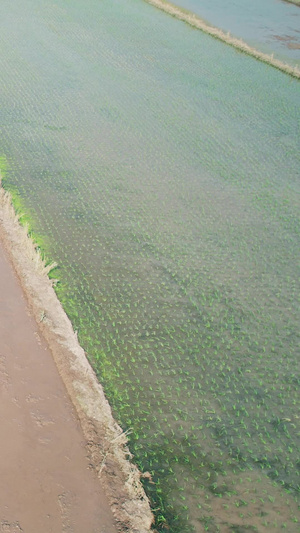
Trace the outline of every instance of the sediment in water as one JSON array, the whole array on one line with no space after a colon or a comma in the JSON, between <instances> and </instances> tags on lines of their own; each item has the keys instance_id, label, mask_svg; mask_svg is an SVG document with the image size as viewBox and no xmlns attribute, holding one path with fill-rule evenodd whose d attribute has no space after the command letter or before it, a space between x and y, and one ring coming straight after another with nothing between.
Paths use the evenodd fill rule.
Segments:
<instances>
[{"instance_id":1,"label":"sediment in water","mask_svg":"<svg viewBox=\"0 0 300 533\"><path fill-rule=\"evenodd\" d=\"M273 55L266 54L250 46L241 39L236 38L230 35L230 32L226 33L219 29L208 24L198 16L171 3L164 0L146 0L146 2L178 19L183 21L196 28L230 45L239 50L288 74L296 78L300 79L300 69L296 66L292 66L281 61L273 57Z\"/></svg>"},{"instance_id":2,"label":"sediment in water","mask_svg":"<svg viewBox=\"0 0 300 533\"><path fill-rule=\"evenodd\" d=\"M105 489L120 530L135 533L145 533L150 531L153 518L148 501L140 480L141 475L137 468L130 460L131 455L127 445L126 435L113 418L110 406L78 340L70 321L59 302L48 274L54 265L46 266L36 246L28 234L26 227L21 226L13 207L10 194L3 189L0 176L0 238L8 252L14 267L26 294L30 308L50 348L59 372L77 412L87 444L87 450L91 466L97 473Z\"/></svg>"}]
</instances>

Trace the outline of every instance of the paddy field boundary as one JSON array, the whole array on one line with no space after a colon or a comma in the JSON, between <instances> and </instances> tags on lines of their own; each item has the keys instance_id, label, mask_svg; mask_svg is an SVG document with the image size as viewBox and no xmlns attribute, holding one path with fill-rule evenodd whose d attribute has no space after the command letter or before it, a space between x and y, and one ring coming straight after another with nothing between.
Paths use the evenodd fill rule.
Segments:
<instances>
[{"instance_id":1,"label":"paddy field boundary","mask_svg":"<svg viewBox=\"0 0 300 533\"><path fill-rule=\"evenodd\" d=\"M100 385L88 361L84 351L79 344L71 323L57 297L53 287L53 280L49 280L48 273L57 265L53 264L47 265L36 245L28 234L27 228L21 225L12 204L11 195L2 188L0 180L0 238L8 254L26 295L30 310L38 324L41 332L50 348L59 372L78 415L87 445L87 451L90 464L101 480L108 498L114 515L121 529L133 533L145 533L150 531L153 519L149 503L141 483L141 475L136 466L130 461L131 455L127 446L127 436L113 418L110 406Z\"/></svg>"},{"instance_id":2,"label":"paddy field boundary","mask_svg":"<svg viewBox=\"0 0 300 533\"><path fill-rule=\"evenodd\" d=\"M210 25L198 16L189 11L164 0L146 0L146 2L178 19L185 22L194 28L196 28L213 37L224 42L240 51L276 68L300 80L300 69L296 66L289 65L271 55L262 52L252 47L242 40L235 37L225 32L220 29ZM293 0L292 4L297 2L294 0Z\"/></svg>"}]
</instances>

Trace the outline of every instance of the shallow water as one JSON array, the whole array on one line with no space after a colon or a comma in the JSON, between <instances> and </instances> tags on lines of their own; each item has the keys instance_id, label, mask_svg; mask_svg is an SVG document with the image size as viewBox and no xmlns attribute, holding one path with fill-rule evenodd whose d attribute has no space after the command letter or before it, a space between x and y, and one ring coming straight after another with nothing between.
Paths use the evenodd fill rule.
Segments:
<instances>
[{"instance_id":1,"label":"shallow water","mask_svg":"<svg viewBox=\"0 0 300 533\"><path fill-rule=\"evenodd\" d=\"M197 14L211 24L242 39L252 46L266 53L271 54L288 63L300 65L300 7L281 0L229 0L225 2L221 0L175 0L175 4Z\"/></svg>"},{"instance_id":2,"label":"shallow water","mask_svg":"<svg viewBox=\"0 0 300 533\"><path fill-rule=\"evenodd\" d=\"M297 407L299 391L298 359L297 258L299 254L299 82L195 30L143 2L95 1L65 3L30 0L25 10L22 0L3 1L0 10L1 73L0 152L8 157L10 167L6 180L47 255L60 264L55 276L59 278L58 293L103 384L117 419L126 430L131 428L130 445L140 468L151 472L155 483L145 486L156 510L158 530L178 532L203 531L232 531L231 527L257 527L259 531L297 530L297 506L299 427Z\"/></svg>"}]
</instances>

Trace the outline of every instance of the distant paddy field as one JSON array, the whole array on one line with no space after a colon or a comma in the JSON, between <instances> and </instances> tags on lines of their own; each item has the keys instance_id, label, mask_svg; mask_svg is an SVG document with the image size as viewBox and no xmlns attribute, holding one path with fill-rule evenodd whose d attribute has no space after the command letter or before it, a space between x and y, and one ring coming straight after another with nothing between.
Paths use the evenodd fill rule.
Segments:
<instances>
[{"instance_id":1,"label":"distant paddy field","mask_svg":"<svg viewBox=\"0 0 300 533\"><path fill-rule=\"evenodd\" d=\"M284 62L300 66L300 0L253 0L249 2L245 0L229 0L225 2L220 0L174 0L173 4L197 15L208 23L243 40L253 47L265 53L270 54Z\"/></svg>"},{"instance_id":2,"label":"distant paddy field","mask_svg":"<svg viewBox=\"0 0 300 533\"><path fill-rule=\"evenodd\" d=\"M59 281L55 289L103 386L116 420L129 435L129 447L140 470L151 474L143 482L156 516L156 529L160 532L299 531L299 381L299 146L300 103L299 81L238 51L139 0L92 0L67 2L42 0L14 1L2 0L0 8L0 60L2 81L0 88L0 169L5 170L3 185L12 193L15 206L45 255L60 266L52 273Z\"/></svg>"}]
</instances>

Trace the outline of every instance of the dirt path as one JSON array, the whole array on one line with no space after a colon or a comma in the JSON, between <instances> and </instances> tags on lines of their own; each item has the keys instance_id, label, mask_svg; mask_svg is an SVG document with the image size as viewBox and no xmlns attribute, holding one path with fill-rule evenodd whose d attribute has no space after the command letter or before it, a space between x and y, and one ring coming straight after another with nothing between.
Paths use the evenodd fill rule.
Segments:
<instances>
[{"instance_id":1,"label":"dirt path","mask_svg":"<svg viewBox=\"0 0 300 533\"><path fill-rule=\"evenodd\" d=\"M89 468L86 455L84 438L74 410L54 363L51 353L39 335L36 323L30 315L22 289L3 248L0 243L0 473L0 532L53 533L63 532L86 533L116 533L117 529L107 499L93 470Z\"/></svg>"}]
</instances>

